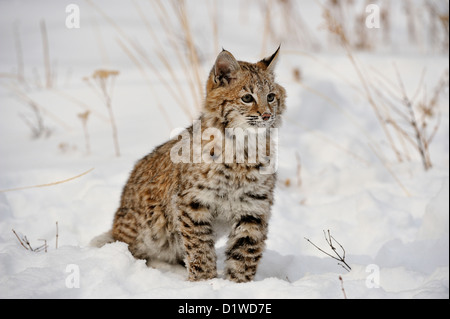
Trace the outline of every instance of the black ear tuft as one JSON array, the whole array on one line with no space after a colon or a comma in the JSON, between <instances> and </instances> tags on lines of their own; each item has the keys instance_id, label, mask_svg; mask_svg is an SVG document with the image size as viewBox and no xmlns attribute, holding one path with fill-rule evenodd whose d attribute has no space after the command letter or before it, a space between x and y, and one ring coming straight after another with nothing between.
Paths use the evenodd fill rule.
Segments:
<instances>
[{"instance_id":1,"label":"black ear tuft","mask_svg":"<svg viewBox=\"0 0 450 319\"><path fill-rule=\"evenodd\" d=\"M223 49L223 50L218 56L215 63L214 68L214 82L224 84L226 85L230 83L234 73L241 69L240 68L239 64L231 53Z\"/></svg>"},{"instance_id":2,"label":"black ear tuft","mask_svg":"<svg viewBox=\"0 0 450 319\"><path fill-rule=\"evenodd\" d=\"M281 47L281 43L278 48L275 52L275 53L270 56L265 58L258 63L262 68L268 71L273 73L275 66L277 62L279 53Z\"/></svg>"}]
</instances>

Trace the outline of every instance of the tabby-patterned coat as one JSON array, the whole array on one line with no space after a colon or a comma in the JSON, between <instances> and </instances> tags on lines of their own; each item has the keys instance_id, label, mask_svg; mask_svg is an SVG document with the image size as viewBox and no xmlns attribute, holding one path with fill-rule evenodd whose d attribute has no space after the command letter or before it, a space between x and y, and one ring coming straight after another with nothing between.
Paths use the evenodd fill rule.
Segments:
<instances>
[{"instance_id":1,"label":"tabby-patterned coat","mask_svg":"<svg viewBox=\"0 0 450 319\"><path fill-rule=\"evenodd\" d=\"M208 78L205 103L197 125L187 128L184 134L191 139L188 145L188 161L174 161L171 155L180 144L179 136L158 147L151 153L137 162L123 190L120 205L115 215L111 234L113 239L127 243L132 254L137 258L147 259L149 265L155 262L179 263L186 266L189 280L194 281L209 279L217 276L215 244L217 238L225 231L227 235L225 278L237 282L247 282L253 279L265 246L276 178L276 172L263 173L263 169L272 164L275 157L258 155L256 161L250 161L248 145L244 144L244 162L237 160L237 155L232 156L233 161L225 161L226 141L238 148L238 138L229 133L234 129L277 128L280 124L280 117L285 108L285 90L274 81L274 68L279 50L269 57L255 64L237 61L229 51L223 50L218 56ZM266 154L275 152L268 131L266 140L258 145L267 147ZM197 126L204 135L200 142L202 149L196 151L195 137ZM216 130L222 139L209 135ZM201 160L195 160L195 154L201 154Z\"/></svg>"}]
</instances>

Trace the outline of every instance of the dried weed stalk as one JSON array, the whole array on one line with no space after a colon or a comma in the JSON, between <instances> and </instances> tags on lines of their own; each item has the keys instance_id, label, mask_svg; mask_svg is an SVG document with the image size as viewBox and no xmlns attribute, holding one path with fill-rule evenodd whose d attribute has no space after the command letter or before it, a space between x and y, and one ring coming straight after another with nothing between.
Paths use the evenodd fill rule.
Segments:
<instances>
[{"instance_id":1,"label":"dried weed stalk","mask_svg":"<svg viewBox=\"0 0 450 319\"><path fill-rule=\"evenodd\" d=\"M324 229L323 233L324 233L325 240L330 247L332 251L336 256L334 256L331 254L322 249L315 244L309 239L305 237L305 241L306 240L312 245L320 251L330 257L340 262L337 264L343 267L343 268L349 272L350 272L351 268L346 262L345 260L346 254L345 250L341 244L332 236L330 231L329 229L326 233ZM333 245L333 241L337 244L338 244L340 248L342 251L342 257L341 255L337 250L337 248Z\"/></svg>"},{"instance_id":2,"label":"dried weed stalk","mask_svg":"<svg viewBox=\"0 0 450 319\"><path fill-rule=\"evenodd\" d=\"M412 144L414 148L418 150L421 157L425 171L432 167L429 151L429 146L439 127L440 121L440 114L437 107L439 94L445 89L445 84L448 83L448 71L443 75L436 88L432 100L423 101L422 106L416 107L413 104L413 100L407 94L398 70L396 69L398 85L392 85L392 81L381 75L385 83L375 83L370 80L371 76L364 71L353 54L352 47L343 26L335 17L328 7L324 7L325 26L329 33L334 35L344 49L357 75L363 89L363 93L368 103L371 107L386 138L387 142L394 154L398 162L402 162L409 157L405 150L407 142ZM427 132L431 118L438 112L437 119L431 133ZM379 150L372 147L373 151L386 167L386 160ZM412 129L413 133L409 133L404 128L405 123ZM400 98L398 92L392 92L392 87L399 86ZM398 101L402 103L406 110L399 110ZM423 75L420 81L419 90L423 90ZM395 104L388 98L397 95ZM422 109L422 115L418 116L416 112L418 108ZM399 123L398 117L394 117L392 113L401 114ZM388 169L396 180L399 181L390 169ZM400 182L400 186L408 193L404 187Z\"/></svg>"},{"instance_id":3,"label":"dried weed stalk","mask_svg":"<svg viewBox=\"0 0 450 319\"><path fill-rule=\"evenodd\" d=\"M50 62L49 45L47 30L45 22L45 20L41 20L40 25L41 34L42 38L43 51L44 61L46 85L44 86L48 89L52 88L53 86L53 76Z\"/></svg>"},{"instance_id":4,"label":"dried weed stalk","mask_svg":"<svg viewBox=\"0 0 450 319\"><path fill-rule=\"evenodd\" d=\"M109 70L99 69L94 72L90 77L85 77L83 78L86 82L100 97L104 102L107 108L109 116L112 129L113 138L116 157L120 157L120 151L118 139L117 127L114 115L112 108L112 98L115 80L119 72L115 70Z\"/></svg>"},{"instance_id":5,"label":"dried weed stalk","mask_svg":"<svg viewBox=\"0 0 450 319\"><path fill-rule=\"evenodd\" d=\"M19 234L13 229L12 230L12 231L17 239L21 245L23 247L27 250L34 252L38 252L45 251L43 252L47 253L48 249L47 239L38 239L38 241L42 241L45 243L35 248L32 247L28 239L25 235ZM56 232L55 236L56 240L55 245L55 249L58 249L58 242L59 234L58 225L58 221L56 221Z\"/></svg>"},{"instance_id":6,"label":"dried weed stalk","mask_svg":"<svg viewBox=\"0 0 450 319\"><path fill-rule=\"evenodd\" d=\"M441 124L441 115L439 100L440 96L448 86L448 70L444 71L433 90L431 96L428 96L424 82L425 68L422 72L417 89L413 96L408 95L400 73L396 65L394 65L397 81L397 85L381 74L377 73L382 80L373 85L374 90L377 94L377 101L384 106L384 111L383 115L387 124L388 124L396 135L397 144L400 144L398 151L401 160L412 160L408 149L411 147L418 153L422 161L425 171L433 167L430 152L430 145L434 138ZM418 98L422 95L421 99Z\"/></svg>"},{"instance_id":7,"label":"dried weed stalk","mask_svg":"<svg viewBox=\"0 0 450 319\"><path fill-rule=\"evenodd\" d=\"M23 247L27 250L34 252L40 252L44 250L46 253L47 251L47 241L42 239L38 239L45 242L44 243L44 244L38 247L34 248L31 245L29 241L25 235L20 234L20 236L13 228L12 231L21 245Z\"/></svg>"},{"instance_id":8,"label":"dried weed stalk","mask_svg":"<svg viewBox=\"0 0 450 319\"><path fill-rule=\"evenodd\" d=\"M88 110L86 111L78 114L78 118L81 120L83 128L83 131L85 139L86 154L89 155L90 155L91 151L90 146L90 142L89 135L87 127L87 123L90 113L90 111Z\"/></svg>"},{"instance_id":9,"label":"dried weed stalk","mask_svg":"<svg viewBox=\"0 0 450 319\"><path fill-rule=\"evenodd\" d=\"M44 115L63 128L68 131L72 131L72 127L63 120L58 116L40 104L27 93L25 89L20 86L16 83L11 83L8 85L6 85L7 89L18 99L18 101L27 106L31 109L33 116L27 116L21 113L19 114L26 124L30 129L32 133L33 138L47 137L51 135L52 131L44 122Z\"/></svg>"},{"instance_id":10,"label":"dried weed stalk","mask_svg":"<svg viewBox=\"0 0 450 319\"><path fill-rule=\"evenodd\" d=\"M346 298L347 300L347 297L344 287L343 279L342 276L339 276L339 278L341 285L341 290L343 294L345 300Z\"/></svg>"},{"instance_id":11,"label":"dried weed stalk","mask_svg":"<svg viewBox=\"0 0 450 319\"><path fill-rule=\"evenodd\" d=\"M154 47L150 52L128 34L103 10L91 0L86 0L109 24L115 28L119 36L117 40L118 44L143 75L155 99L156 105L164 117L169 127L173 127L173 124L163 105L158 101L158 93L150 79L155 77L162 84L164 88L174 100L177 105L190 120L194 119L195 115L191 107L199 111L204 92L201 76L202 72L200 56L194 42L194 36L191 30L185 2L181 0L164 1L158 0L150 1L152 12L156 16L163 31L161 35L155 33L154 28L138 1L131 1L150 36ZM182 70L188 84L191 97L186 96L185 91L180 83L179 73L175 72L177 68ZM175 53L175 59L171 60L167 57ZM160 62L163 68L155 64ZM165 74L165 70L169 76L169 80Z\"/></svg>"},{"instance_id":12,"label":"dried weed stalk","mask_svg":"<svg viewBox=\"0 0 450 319\"><path fill-rule=\"evenodd\" d=\"M49 183L30 186L19 187L15 188L5 189L0 190L0 193L23 190L28 189L46 187L52 186L68 182L74 180L83 176L89 173L95 169L93 168L90 169L80 174L67 179L62 180Z\"/></svg>"}]
</instances>

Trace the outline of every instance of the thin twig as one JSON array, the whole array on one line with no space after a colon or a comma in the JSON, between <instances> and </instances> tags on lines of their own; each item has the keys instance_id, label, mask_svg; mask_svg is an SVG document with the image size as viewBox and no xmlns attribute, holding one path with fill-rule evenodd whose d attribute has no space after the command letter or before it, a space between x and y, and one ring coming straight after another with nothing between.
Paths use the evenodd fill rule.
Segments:
<instances>
[{"instance_id":1,"label":"thin twig","mask_svg":"<svg viewBox=\"0 0 450 319\"><path fill-rule=\"evenodd\" d=\"M80 119L82 123L85 140L86 154L89 155L91 154L90 144L89 137L89 133L87 127L87 123L90 113L90 112L88 109L86 112L78 114L78 116Z\"/></svg>"},{"instance_id":2,"label":"thin twig","mask_svg":"<svg viewBox=\"0 0 450 319\"><path fill-rule=\"evenodd\" d=\"M323 233L324 233L325 240L332 250L337 257L336 257L325 251L312 242L312 241L305 237L305 241L306 240L316 248L328 256L340 262L337 264L341 266L346 270L350 272L351 268L345 261L345 254L346 254L345 250L341 244L332 236L330 230L328 230L328 237L327 239L327 234L324 229ZM343 253L342 257L338 252L336 248L333 244L333 240L338 244L343 252Z\"/></svg>"},{"instance_id":3,"label":"thin twig","mask_svg":"<svg viewBox=\"0 0 450 319\"><path fill-rule=\"evenodd\" d=\"M13 228L12 231L15 235L21 245L27 250L28 250L30 249L26 247L21 239L15 231Z\"/></svg>"},{"instance_id":4,"label":"thin twig","mask_svg":"<svg viewBox=\"0 0 450 319\"><path fill-rule=\"evenodd\" d=\"M51 92L59 95L67 99L72 102L76 106L83 109L85 112L88 111L104 122L110 123L108 117L97 111L90 108L91 107L78 98L69 94L69 93L63 91L56 88L53 88ZM63 103L64 105L68 104L67 103ZM88 81L86 78L86 82Z\"/></svg>"},{"instance_id":5,"label":"thin twig","mask_svg":"<svg viewBox=\"0 0 450 319\"><path fill-rule=\"evenodd\" d=\"M50 65L49 46L47 31L46 27L45 20L41 20L40 25L42 39L44 62L46 77L46 88L48 89L52 87L52 74Z\"/></svg>"},{"instance_id":6,"label":"thin twig","mask_svg":"<svg viewBox=\"0 0 450 319\"><path fill-rule=\"evenodd\" d=\"M55 249L58 249L58 244L59 234L58 225L58 221L56 221L56 238Z\"/></svg>"},{"instance_id":7,"label":"thin twig","mask_svg":"<svg viewBox=\"0 0 450 319\"><path fill-rule=\"evenodd\" d=\"M44 241L44 244L36 248L32 248L32 247L27 237L24 235L19 236L13 228L12 231L21 245L23 247L27 250L34 252L40 252L44 250L47 254L47 247L48 249L47 240L45 239L37 239L40 241Z\"/></svg>"},{"instance_id":8,"label":"thin twig","mask_svg":"<svg viewBox=\"0 0 450 319\"><path fill-rule=\"evenodd\" d=\"M20 99L19 100L28 105L33 105L38 108L40 112L41 112L47 116L62 127L68 131L71 131L73 128L68 124L50 111L46 109L46 108L39 104L34 100L26 93L24 89L20 88L17 84L12 84L7 86L10 91L15 94L15 96Z\"/></svg>"},{"instance_id":9,"label":"thin twig","mask_svg":"<svg viewBox=\"0 0 450 319\"><path fill-rule=\"evenodd\" d=\"M297 151L295 155L296 155L297 169L297 186L299 189L302 185L301 170L302 168L300 155L299 155Z\"/></svg>"},{"instance_id":10,"label":"thin twig","mask_svg":"<svg viewBox=\"0 0 450 319\"><path fill-rule=\"evenodd\" d=\"M343 293L344 297L344 299L347 299L346 293L344 287L342 276L339 276L339 279L341 283L341 289Z\"/></svg>"},{"instance_id":11,"label":"thin twig","mask_svg":"<svg viewBox=\"0 0 450 319\"><path fill-rule=\"evenodd\" d=\"M23 239L24 240L26 245L28 246L29 250L34 251L34 249L32 248L30 243L26 236L24 234Z\"/></svg>"},{"instance_id":12,"label":"thin twig","mask_svg":"<svg viewBox=\"0 0 450 319\"><path fill-rule=\"evenodd\" d=\"M417 145L425 170L431 169L432 165L429 159L428 153L428 149L425 144L423 135L419 128L416 118L415 112L411 101L407 95L403 82L398 69L394 63L394 66L403 97L403 103L407 108L409 112L410 117L409 122L413 129L414 129L415 135L417 141Z\"/></svg>"},{"instance_id":13,"label":"thin twig","mask_svg":"<svg viewBox=\"0 0 450 319\"><path fill-rule=\"evenodd\" d=\"M45 239L37 239L40 241L44 241L44 244L41 246L35 249L34 251L37 252L41 251L43 248L46 254L47 253L47 249L48 245L47 244L47 240Z\"/></svg>"}]
</instances>

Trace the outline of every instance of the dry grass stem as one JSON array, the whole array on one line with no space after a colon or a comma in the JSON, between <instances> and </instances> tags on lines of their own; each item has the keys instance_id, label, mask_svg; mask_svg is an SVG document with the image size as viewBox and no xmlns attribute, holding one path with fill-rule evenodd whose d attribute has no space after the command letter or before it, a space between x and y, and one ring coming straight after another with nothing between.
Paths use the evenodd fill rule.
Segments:
<instances>
[{"instance_id":1,"label":"dry grass stem","mask_svg":"<svg viewBox=\"0 0 450 319\"><path fill-rule=\"evenodd\" d=\"M83 78L88 85L98 94L99 94L104 102L107 109L109 115L113 138L115 153L118 158L120 155L120 151L118 137L117 127L115 117L112 108L112 98L116 76L120 73L115 70L110 70L100 69L93 72L92 77L87 77ZM96 85L96 86L91 82L91 78Z\"/></svg>"},{"instance_id":2,"label":"dry grass stem","mask_svg":"<svg viewBox=\"0 0 450 319\"><path fill-rule=\"evenodd\" d=\"M213 40L213 52L216 57L219 53L220 44L219 43L219 24L218 5L218 1L207 1L209 11L209 15L211 18L211 25Z\"/></svg>"},{"instance_id":3,"label":"dry grass stem","mask_svg":"<svg viewBox=\"0 0 450 319\"><path fill-rule=\"evenodd\" d=\"M267 52L267 48L272 29L271 24L272 24L271 19L272 4L273 0L266 0L264 3L263 7L264 15L264 28L262 34L262 44L260 56L265 56Z\"/></svg>"},{"instance_id":4,"label":"dry grass stem","mask_svg":"<svg viewBox=\"0 0 450 319\"><path fill-rule=\"evenodd\" d=\"M136 66L145 80L150 90L152 96L154 97L156 105L159 110L163 116L167 124L170 128L173 128L173 124L168 113L161 103L156 92L154 88L154 86L146 72L145 69L139 61L134 55L127 47L120 38L116 39L119 45L129 58Z\"/></svg>"},{"instance_id":5,"label":"dry grass stem","mask_svg":"<svg viewBox=\"0 0 450 319\"><path fill-rule=\"evenodd\" d=\"M430 99L428 99L424 78L425 78L426 69L424 68L418 81L418 85L412 98L411 99L407 93L399 70L394 63L394 70L396 75L397 83L393 83L390 79L376 71L373 72L378 75L381 80L371 85L377 96L377 102L384 106L384 118L387 124L391 126L397 135L397 139L401 144L403 150L402 157L408 160L412 159L406 146L408 145L418 152L423 164L425 171L432 167L431 157L429 151L429 146L438 130L441 122L441 112L439 106L439 97L448 84L448 70L444 71L436 86ZM422 93L422 99L418 99Z\"/></svg>"},{"instance_id":6,"label":"dry grass stem","mask_svg":"<svg viewBox=\"0 0 450 319\"><path fill-rule=\"evenodd\" d=\"M41 184L37 185L20 187L15 188L7 189L0 190L0 193L23 190L27 189L36 188L47 187L56 185L68 182L74 180L83 176L89 173L95 169L93 168L90 169L78 175L71 177L70 178L58 181L45 184Z\"/></svg>"},{"instance_id":7,"label":"dry grass stem","mask_svg":"<svg viewBox=\"0 0 450 319\"><path fill-rule=\"evenodd\" d=\"M429 154L428 144L425 139L423 132L420 129L416 119L416 115L411 101L407 95L403 82L397 67L395 65L395 69L403 98L403 102L407 109L409 113L409 123L411 126L413 128L417 144L417 148L419 152L423 163L425 171L432 167L431 160Z\"/></svg>"},{"instance_id":8,"label":"dry grass stem","mask_svg":"<svg viewBox=\"0 0 450 319\"><path fill-rule=\"evenodd\" d=\"M188 50L188 55L189 61L192 66L192 71L194 75L194 83L196 84L197 92L197 101L201 101L204 94L204 90L201 75L202 74L199 56L197 50L195 46L193 35L191 30L185 2L185 0L172 0L171 4L181 26L182 32L183 30L184 41L187 46ZM200 103L197 104L197 109L200 109L201 105Z\"/></svg>"},{"instance_id":9,"label":"dry grass stem","mask_svg":"<svg viewBox=\"0 0 450 319\"><path fill-rule=\"evenodd\" d=\"M170 94L175 100L177 104L190 119L193 120L193 115L187 106L188 102L180 86L179 81L173 70L172 63L167 60L164 46L157 38L153 31L147 18L143 15L137 2L133 2L135 7L151 36L153 41L159 48L157 56L171 76L173 82L169 83L158 69L152 62L152 58L148 56L143 48L139 46L137 42L132 40L108 15L90 0L86 1L103 16L105 20L115 28L120 36L126 43L120 41L120 45L127 55L139 68L143 74L144 67L138 60L128 47L132 49L159 80ZM190 79L188 82L195 97L197 109L201 106L201 97L203 93L203 87L200 80L200 67L195 49L193 45L192 37L189 26L184 17L186 15L182 2L171 3L174 9L178 8L178 3L181 8L176 16L183 21L184 34L186 38L185 42L189 47L189 62L184 62L181 53L181 49L175 40L175 35L171 28L172 20L169 16L163 4L158 1L151 1L150 4L154 7L154 11L158 16L161 25L167 34L167 38L178 57L179 62L183 60L182 66L186 75L194 74L197 81L197 88L193 87ZM167 122L168 116L163 114ZM159 110L164 109L158 105ZM172 84L175 83L176 91ZM187 65L191 65L190 69ZM198 91L202 93L195 93Z\"/></svg>"},{"instance_id":10,"label":"dry grass stem","mask_svg":"<svg viewBox=\"0 0 450 319\"><path fill-rule=\"evenodd\" d=\"M45 243L35 248L32 247L30 242L27 237L27 236L20 234L18 234L13 228L12 231L22 247L27 250L34 252L39 252L44 251L46 254L48 251L48 247L47 240L45 239L37 239L38 241L42 241ZM59 236L58 227L58 221L56 221L56 237L55 248L58 249L58 240Z\"/></svg>"},{"instance_id":11,"label":"dry grass stem","mask_svg":"<svg viewBox=\"0 0 450 319\"><path fill-rule=\"evenodd\" d=\"M45 22L45 20L41 20L40 24L40 28L41 32L43 49L44 62L46 78L46 88L48 89L52 88L53 85L52 80L53 77L50 62L49 46L48 39L47 30Z\"/></svg>"},{"instance_id":12,"label":"dry grass stem","mask_svg":"<svg viewBox=\"0 0 450 319\"><path fill-rule=\"evenodd\" d=\"M88 135L87 123L90 113L90 112L88 109L86 112L78 114L78 119L79 117L82 123L85 140L86 154L89 155L90 155L91 151L90 146L89 133Z\"/></svg>"},{"instance_id":13,"label":"dry grass stem","mask_svg":"<svg viewBox=\"0 0 450 319\"><path fill-rule=\"evenodd\" d=\"M343 294L345 300L346 298L347 300L347 297L344 287L343 279L342 276L339 276L339 278L341 285L341 290Z\"/></svg>"},{"instance_id":14,"label":"dry grass stem","mask_svg":"<svg viewBox=\"0 0 450 319\"><path fill-rule=\"evenodd\" d=\"M74 106L76 106L80 108L85 112L89 111L92 115L106 123L110 123L108 117L103 114L102 113L92 109L91 108L90 106L78 98L64 91L60 90L56 88L53 88L51 92L56 94L72 102Z\"/></svg>"},{"instance_id":15,"label":"dry grass stem","mask_svg":"<svg viewBox=\"0 0 450 319\"><path fill-rule=\"evenodd\" d=\"M41 113L63 128L68 131L72 131L74 129L63 120L55 114L43 106L38 103L33 99L23 90L15 83L11 83L8 87L9 91L15 95L18 99L20 101L32 109L34 113L39 112L39 116L41 116L41 120L43 120ZM33 123L34 130L37 128L45 130L38 135L41 136L45 136L49 132L44 132L50 128L45 127L39 127L39 123ZM31 123L27 123L28 126ZM35 119L38 120L37 116Z\"/></svg>"},{"instance_id":16,"label":"dry grass stem","mask_svg":"<svg viewBox=\"0 0 450 319\"><path fill-rule=\"evenodd\" d=\"M172 89L171 85L165 81L164 77L160 73L157 68L156 69L150 61L151 60L142 48L140 48L137 44L133 45L134 50L136 50L146 62L150 67L152 71L156 74L165 87L171 91L171 95L174 96L181 109L185 112L189 119L193 120L193 117L190 111L185 104L187 100L188 101L180 84L179 77L174 70L172 66L173 62L169 61L166 56L165 46L162 44L158 37L153 30L153 27L141 8L136 1L132 1L136 9L147 30L153 41L159 49L156 53L157 56L171 76L172 83L176 85L176 90ZM161 109L165 112L164 108ZM171 124L170 127L174 127ZM125 46L124 44L121 45Z\"/></svg>"},{"instance_id":17,"label":"dry grass stem","mask_svg":"<svg viewBox=\"0 0 450 319\"><path fill-rule=\"evenodd\" d=\"M33 248L30 243L26 236L22 235L19 236L15 230L13 228L12 231L21 245L23 247L27 250L34 252L39 252L43 250L45 250L46 253L47 251L47 241L45 240L44 244L36 248ZM38 240L42 240L44 239L40 239Z\"/></svg>"},{"instance_id":18,"label":"dry grass stem","mask_svg":"<svg viewBox=\"0 0 450 319\"><path fill-rule=\"evenodd\" d=\"M183 95L182 90L175 89L171 83L169 83L156 66L152 63L150 58L144 51L136 42L132 41L131 45L135 52L137 52L148 68L156 75L158 79L169 92L171 96L175 99L176 102L186 115L191 119L193 118L189 110L186 105ZM175 87L179 86L178 80L169 63L165 58L161 58L162 61L172 77L174 79L176 84Z\"/></svg>"},{"instance_id":19,"label":"dry grass stem","mask_svg":"<svg viewBox=\"0 0 450 319\"><path fill-rule=\"evenodd\" d=\"M301 188L302 184L302 179L301 174L302 168L300 155L296 151L296 160L297 166L296 170L297 182L297 187L300 188Z\"/></svg>"},{"instance_id":20,"label":"dry grass stem","mask_svg":"<svg viewBox=\"0 0 450 319\"><path fill-rule=\"evenodd\" d=\"M47 240L45 239L37 239L40 241L44 241L43 248L45 252L46 254L47 252L47 247L48 249Z\"/></svg>"},{"instance_id":21,"label":"dry grass stem","mask_svg":"<svg viewBox=\"0 0 450 319\"><path fill-rule=\"evenodd\" d=\"M42 137L49 137L51 134L51 129L47 127L44 123L42 116L37 105L34 101L30 101L26 104L31 108L33 116L31 120L25 114L21 113L19 114L22 119L32 132L32 138L35 139Z\"/></svg>"},{"instance_id":22,"label":"dry grass stem","mask_svg":"<svg viewBox=\"0 0 450 319\"><path fill-rule=\"evenodd\" d=\"M298 7L301 6L300 1L290 0L277 0L275 3L280 7L281 17L282 15L281 22L284 26L284 32L279 36L278 43L283 42L291 42L296 44L300 47L310 49L308 50L316 51L320 49L320 44L313 35L313 33L301 15L302 10Z\"/></svg>"},{"instance_id":23,"label":"dry grass stem","mask_svg":"<svg viewBox=\"0 0 450 319\"><path fill-rule=\"evenodd\" d=\"M191 69L192 65L186 60L185 55L182 54L183 49L177 40L176 32L173 25L166 22L171 20L170 19L169 15L164 6L159 0L156 1L151 3L158 17L159 22L162 27L174 53L176 54L177 60L183 71L188 83L193 102L195 106L199 109L201 104L201 96L198 95L198 91L192 78L192 74ZM193 118L192 114L190 117ZM162 48L164 47L160 46Z\"/></svg>"},{"instance_id":24,"label":"dry grass stem","mask_svg":"<svg viewBox=\"0 0 450 319\"><path fill-rule=\"evenodd\" d=\"M55 243L55 249L59 249L58 248L59 232L58 221L56 221L56 231L55 240L56 238Z\"/></svg>"},{"instance_id":25,"label":"dry grass stem","mask_svg":"<svg viewBox=\"0 0 450 319\"><path fill-rule=\"evenodd\" d=\"M324 27L334 36L345 51L355 71L364 91L366 100L373 110L383 132L387 142L399 163L406 159L410 158L407 151L406 143L412 140L399 123L396 123L396 118L391 115L392 112L401 118L406 119L406 123L413 129L414 133L415 145L422 159L425 171L432 167L428 147L429 143L423 128L421 130L421 124L426 127L427 123L424 119L420 124L414 106L414 102L424 81L424 75L425 71L423 71L420 77L418 89L412 100L407 95L398 70L396 70L397 78L397 85L392 85L392 81L388 80L383 76L385 84L381 85L385 93L379 93L382 89L371 82L368 74L362 70L351 49L352 45L347 35L346 29L343 25L342 17L336 18L336 12L332 13L329 7L322 6L325 23ZM409 26L409 33L411 37L415 37L415 18L414 9L405 4L409 8L405 8ZM406 108L405 112L389 100L388 96L397 95L395 91L396 86L401 93L401 102ZM377 155L386 167L384 156L378 150ZM338 6L342 5L341 0L330 1ZM438 124L436 124L433 130L432 137L438 129ZM396 136L391 133L389 126L393 127L393 131ZM401 149L397 146L396 139L399 141ZM425 107L425 115L429 109ZM421 117L425 119L426 115Z\"/></svg>"}]
</instances>

